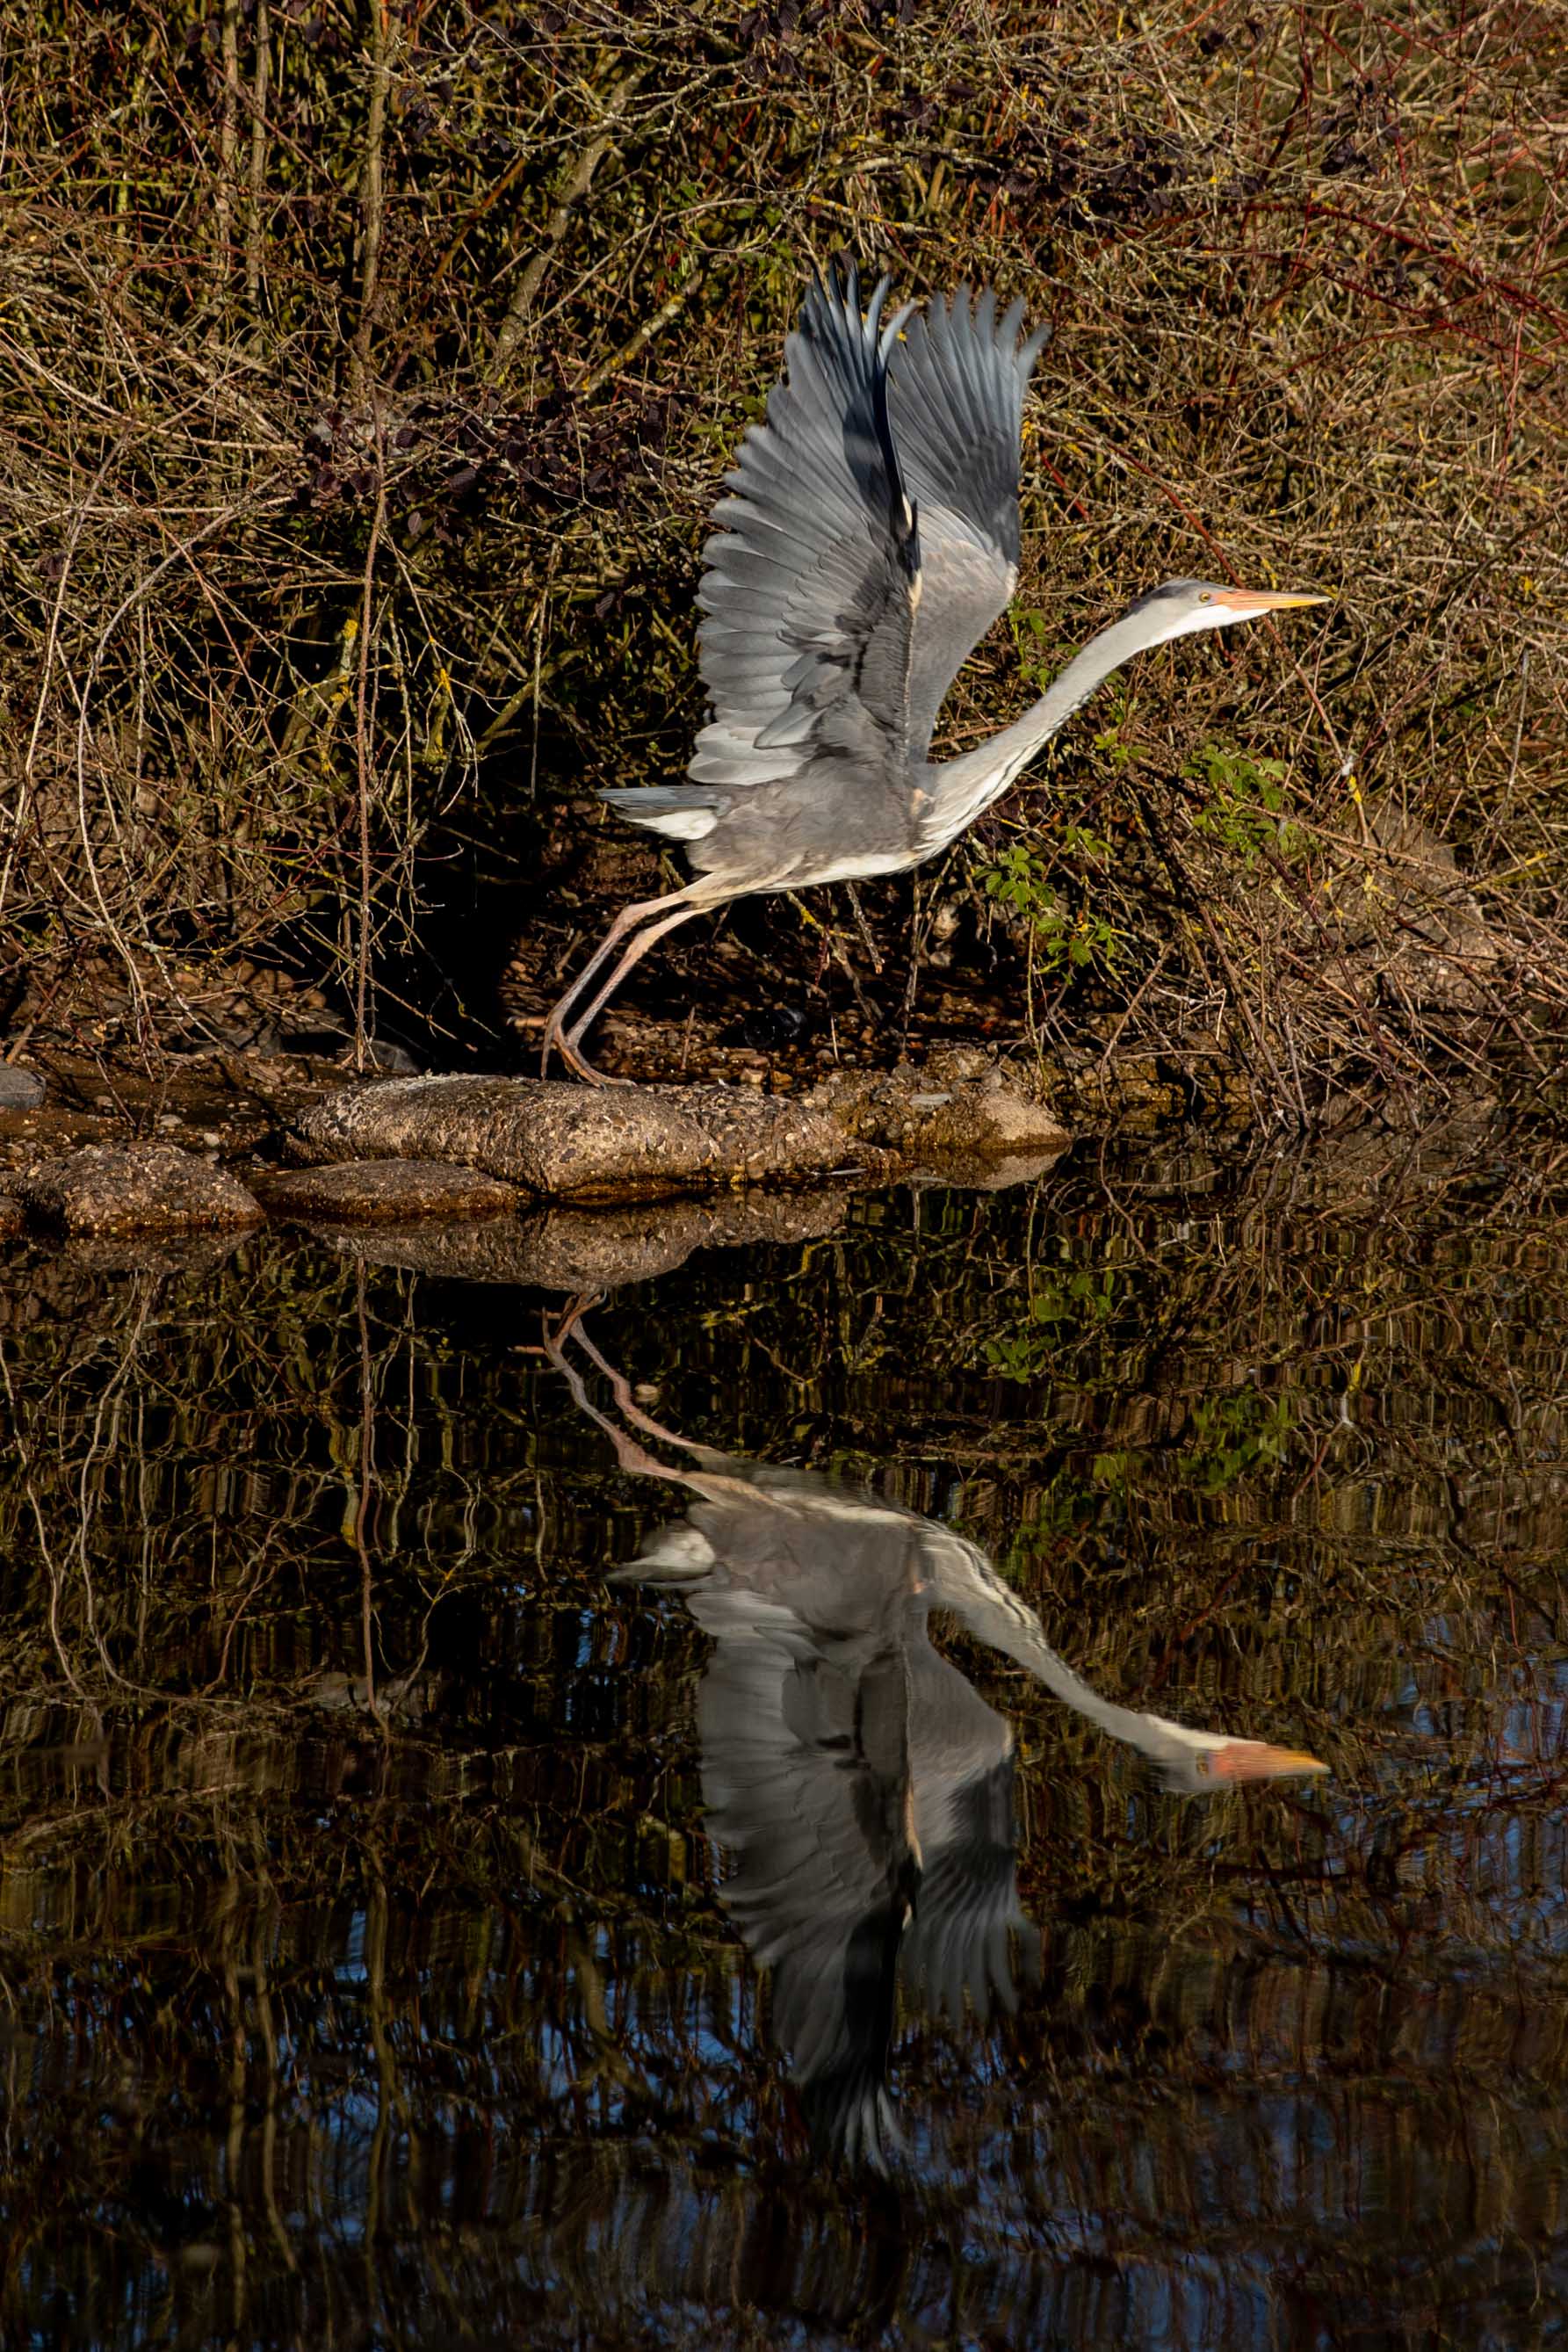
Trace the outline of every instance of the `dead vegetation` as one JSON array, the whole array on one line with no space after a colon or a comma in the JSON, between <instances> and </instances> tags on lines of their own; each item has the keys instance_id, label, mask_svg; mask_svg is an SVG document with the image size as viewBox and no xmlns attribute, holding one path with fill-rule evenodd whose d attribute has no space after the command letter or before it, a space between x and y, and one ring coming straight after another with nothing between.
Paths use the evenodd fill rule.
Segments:
<instances>
[{"instance_id":1,"label":"dead vegetation","mask_svg":"<svg viewBox=\"0 0 1568 2352\"><path fill-rule=\"evenodd\" d=\"M832 940L778 903L734 918L736 995L783 990L826 1014L857 998L880 1053L908 1026L975 1027L999 1006L1052 1046L1216 1052L1304 1116L1328 1074L1400 1089L1551 1030L1563 1004L1563 594L1565 46L1550 10L1432 0L1410 9L979 5L418 5L406 0L0 3L10 75L0 328L13 418L1 458L0 954L11 1029L153 1062L225 1026L271 971L325 991L359 1035L420 1025L505 1054L496 977L517 947L509 1014L538 1009L575 939L598 924L587 784L677 775L700 714L690 604L706 510L737 430L767 389L806 268L849 247L916 293L991 278L1055 328L1026 427L1026 574L1016 612L968 673L946 716L953 749L1012 714L1031 681L1152 579L1182 572L1333 591L1327 625L1153 656L1079 719L1055 763L936 871L864 894L880 973L844 908ZM686 966L697 995L724 993L703 940Z\"/></svg>"}]
</instances>

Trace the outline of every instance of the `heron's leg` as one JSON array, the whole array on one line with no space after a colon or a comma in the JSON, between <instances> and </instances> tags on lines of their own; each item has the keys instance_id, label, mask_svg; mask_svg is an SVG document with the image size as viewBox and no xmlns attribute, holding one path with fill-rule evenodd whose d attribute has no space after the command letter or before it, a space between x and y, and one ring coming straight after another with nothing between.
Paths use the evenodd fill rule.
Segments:
<instances>
[{"instance_id":1,"label":"heron's leg","mask_svg":"<svg viewBox=\"0 0 1568 2352\"><path fill-rule=\"evenodd\" d=\"M547 1315L543 1319L543 1354L564 1375L575 1404L610 1437L621 1468L678 1483L682 1473L662 1462L631 1438L591 1402L581 1375L566 1355L566 1347L580 1315L596 1301L591 1299L575 1302L553 1334ZM597 1359L597 1353L580 1328L575 1332L578 1339Z\"/></svg>"},{"instance_id":2,"label":"heron's leg","mask_svg":"<svg viewBox=\"0 0 1568 2352\"><path fill-rule=\"evenodd\" d=\"M612 973L586 1009L557 1040L561 1054L591 1083L613 1083L586 1062L580 1050L580 1039L640 958L658 939L705 910L705 904L674 905L673 899L656 903L674 907L661 920L652 922L632 938Z\"/></svg>"},{"instance_id":3,"label":"heron's leg","mask_svg":"<svg viewBox=\"0 0 1568 2352\"><path fill-rule=\"evenodd\" d=\"M566 1018L573 1003L599 971L613 949L626 937L626 933L686 895L685 891L627 906L617 915L598 949L553 1008L545 1030L541 1046L541 1075L547 1071L550 1052L562 1045ZM573 1056L563 1051L562 1058L573 1063Z\"/></svg>"},{"instance_id":4,"label":"heron's leg","mask_svg":"<svg viewBox=\"0 0 1568 2352\"><path fill-rule=\"evenodd\" d=\"M707 1450L684 1438L643 1412L636 1403L628 1379L605 1359L580 1321L575 1328L575 1336L584 1353L606 1377L617 1407L630 1423L648 1435L696 1453Z\"/></svg>"}]
</instances>

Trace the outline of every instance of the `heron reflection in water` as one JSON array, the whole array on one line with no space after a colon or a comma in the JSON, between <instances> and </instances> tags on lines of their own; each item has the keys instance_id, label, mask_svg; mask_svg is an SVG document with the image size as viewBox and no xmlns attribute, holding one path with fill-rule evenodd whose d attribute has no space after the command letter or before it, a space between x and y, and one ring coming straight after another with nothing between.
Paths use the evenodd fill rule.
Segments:
<instances>
[{"instance_id":1,"label":"heron reflection in water","mask_svg":"<svg viewBox=\"0 0 1568 2352\"><path fill-rule=\"evenodd\" d=\"M1166 1788L1198 1797L1228 1785L1326 1769L1302 1752L1182 1726L1102 1697L1049 1647L1034 1612L1000 1580L980 1549L930 1518L812 1474L735 1459L678 1435L648 1416L581 1326L586 1304L570 1310L544 1345L580 1407L611 1438L622 1468L685 1486L696 1499L610 1580L674 1590L714 1644L696 1698L703 1790L711 1833L736 1863L721 1895L754 1960L770 1969L771 2019L819 2146L883 2169L900 2144L886 2081L898 1986L915 2010L954 2020L1015 2008L1018 1980L1039 1975L1039 1932L1020 1909L1016 1885L1012 1729L928 1640L931 1612L949 1612L968 1633L1021 1665L1071 1708L1152 1761ZM592 1402L570 1344L602 1375L629 1429L683 1449L693 1466L669 1466Z\"/></svg>"}]
</instances>

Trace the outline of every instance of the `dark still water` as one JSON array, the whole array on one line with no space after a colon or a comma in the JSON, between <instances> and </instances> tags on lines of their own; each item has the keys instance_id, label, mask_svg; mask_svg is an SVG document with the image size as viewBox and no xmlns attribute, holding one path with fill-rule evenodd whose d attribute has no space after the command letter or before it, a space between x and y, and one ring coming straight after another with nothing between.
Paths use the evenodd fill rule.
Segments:
<instances>
[{"instance_id":1,"label":"dark still water","mask_svg":"<svg viewBox=\"0 0 1568 2352\"><path fill-rule=\"evenodd\" d=\"M1511 2347L1560 2342L1568 2288L1568 1912L1563 1908L1568 1241L1552 1154L1479 1130L1409 1148L1367 1140L1228 1170L1197 1152L1081 1153L1010 1190L735 1204L438 1234L13 1257L0 1286L0 1528L1 2341L8 2345L690 2347Z\"/></svg>"}]
</instances>

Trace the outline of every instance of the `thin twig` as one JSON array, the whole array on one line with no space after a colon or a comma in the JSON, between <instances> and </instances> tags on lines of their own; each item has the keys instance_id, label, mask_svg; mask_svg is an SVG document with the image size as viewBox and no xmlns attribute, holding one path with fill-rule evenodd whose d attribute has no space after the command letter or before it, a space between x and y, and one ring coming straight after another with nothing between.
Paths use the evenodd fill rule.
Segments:
<instances>
[{"instance_id":1,"label":"thin twig","mask_svg":"<svg viewBox=\"0 0 1568 2352\"><path fill-rule=\"evenodd\" d=\"M380 286L380 267L384 229L383 139L390 71L391 0L368 0L371 26L371 96L361 177L361 247L359 319L350 355L349 383L350 397L357 407L364 403Z\"/></svg>"},{"instance_id":2,"label":"thin twig","mask_svg":"<svg viewBox=\"0 0 1568 2352\"><path fill-rule=\"evenodd\" d=\"M538 247L522 273L497 333L489 372L492 381L505 372L524 333L528 318L547 270L567 232L576 208L589 191L599 164L612 147L627 102L647 74L648 67L641 62L621 79L607 99L603 126L570 165L558 185L556 203Z\"/></svg>"},{"instance_id":3,"label":"thin twig","mask_svg":"<svg viewBox=\"0 0 1568 2352\"><path fill-rule=\"evenodd\" d=\"M269 0L256 0L254 28L255 57L251 99L251 139L248 176L246 246L246 303L253 320L259 315L266 236L264 205L267 178L267 131L266 114L268 94L271 47Z\"/></svg>"},{"instance_id":4,"label":"thin twig","mask_svg":"<svg viewBox=\"0 0 1568 2352\"><path fill-rule=\"evenodd\" d=\"M360 622L359 664L356 705L356 747L359 856L359 923L355 995L354 1067L361 1074L366 1066L368 1048L367 1013L370 981L371 908L371 758L368 722L368 692L375 563L385 515L384 430L379 402L375 409L377 492L365 560Z\"/></svg>"}]
</instances>

